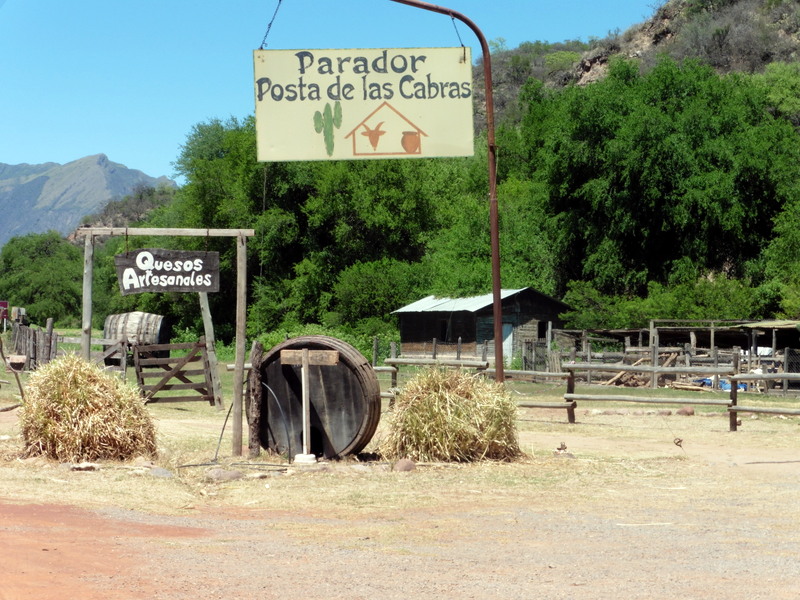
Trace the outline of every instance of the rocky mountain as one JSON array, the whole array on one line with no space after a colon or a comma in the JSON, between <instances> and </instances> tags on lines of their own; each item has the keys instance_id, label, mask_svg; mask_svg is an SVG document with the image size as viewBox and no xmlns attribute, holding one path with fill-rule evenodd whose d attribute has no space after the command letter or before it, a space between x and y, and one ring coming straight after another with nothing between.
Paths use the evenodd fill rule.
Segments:
<instances>
[{"instance_id":1,"label":"rocky mountain","mask_svg":"<svg viewBox=\"0 0 800 600\"><path fill-rule=\"evenodd\" d=\"M111 161L103 153L82 158L63 165L55 163L8 165L0 162L0 248L11 237L54 230L66 235L77 227L84 216L97 213L111 201L129 195L138 187L144 186L159 187L176 187L175 182L165 177L151 177L142 172Z\"/></svg>"},{"instance_id":2,"label":"rocky mountain","mask_svg":"<svg viewBox=\"0 0 800 600\"><path fill-rule=\"evenodd\" d=\"M528 78L540 79L547 87L558 88L570 85L586 85L601 79L607 74L609 63L616 56L638 62L643 71L650 70L662 56L668 56L677 62L692 58L712 67L721 74L733 72L760 73L772 62L796 62L800 57L800 3L796 0L668 0L659 2L650 18L623 31L617 30L602 38L594 38L586 42L571 40L552 44L544 42L525 42L513 49L500 48L492 54L493 88L497 122L518 120L520 116L518 98L519 91ZM474 70L476 86L476 130L483 129L485 122L482 65Z\"/></svg>"}]
</instances>

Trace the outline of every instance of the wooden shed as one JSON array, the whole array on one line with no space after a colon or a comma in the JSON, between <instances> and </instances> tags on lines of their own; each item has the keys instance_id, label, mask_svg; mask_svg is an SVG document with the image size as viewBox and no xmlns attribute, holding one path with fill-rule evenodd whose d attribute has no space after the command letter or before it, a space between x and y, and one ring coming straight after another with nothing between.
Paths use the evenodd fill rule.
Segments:
<instances>
[{"instance_id":1,"label":"wooden shed","mask_svg":"<svg viewBox=\"0 0 800 600\"><path fill-rule=\"evenodd\" d=\"M493 296L489 293L479 296L460 298L449 298L429 296L394 311L398 315L402 354L429 354L434 337L438 343L456 345L460 339L463 353L477 355L482 344L487 343L491 357L494 344L493 311ZM547 347L553 330L563 326L560 314L570 309L566 304L530 288L517 289L505 289L501 291L503 319L503 353L507 363L513 356L533 356L535 345Z\"/></svg>"}]
</instances>

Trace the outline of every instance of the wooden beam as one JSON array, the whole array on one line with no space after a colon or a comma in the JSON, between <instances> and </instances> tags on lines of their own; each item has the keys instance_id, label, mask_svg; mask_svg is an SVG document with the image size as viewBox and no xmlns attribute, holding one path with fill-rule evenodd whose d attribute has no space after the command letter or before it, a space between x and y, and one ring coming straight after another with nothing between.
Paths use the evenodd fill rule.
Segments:
<instances>
[{"instance_id":1,"label":"wooden beam","mask_svg":"<svg viewBox=\"0 0 800 600\"><path fill-rule=\"evenodd\" d=\"M206 343L206 354L209 366L212 391L217 409L222 410L224 407L221 384L217 370L218 368L218 362L215 347L215 341L213 324L207 292L198 292Z\"/></svg>"},{"instance_id":2,"label":"wooden beam","mask_svg":"<svg viewBox=\"0 0 800 600\"><path fill-rule=\"evenodd\" d=\"M319 365L334 366L339 363L339 352L335 350L314 350L305 348L300 350L294 349L287 349L281 350L280 354L281 364L298 365L303 365L305 360L310 365ZM307 360L305 357L307 352Z\"/></svg>"},{"instance_id":3,"label":"wooden beam","mask_svg":"<svg viewBox=\"0 0 800 600\"><path fill-rule=\"evenodd\" d=\"M654 397L650 398L646 397L621 395L595 395L566 393L563 398L568 401L572 400L621 402L652 404L690 405L707 406L730 406L730 402L726 400L699 400L694 398L678 397L673 398L659 397Z\"/></svg>"},{"instance_id":4,"label":"wooden beam","mask_svg":"<svg viewBox=\"0 0 800 600\"><path fill-rule=\"evenodd\" d=\"M93 261L94 239L93 235L88 235L85 240L84 251L84 258L82 300L82 324L81 347L81 355L85 360L89 361L91 356L91 335L92 313L92 294L93 272Z\"/></svg>"},{"instance_id":5,"label":"wooden beam","mask_svg":"<svg viewBox=\"0 0 800 600\"><path fill-rule=\"evenodd\" d=\"M237 236L237 286L236 309L236 337L235 364L233 388L233 415L232 452L233 456L242 456L243 452L242 443L243 411L244 369L246 336L246 305L247 291L246 268L246 233Z\"/></svg>"},{"instance_id":6,"label":"wooden beam","mask_svg":"<svg viewBox=\"0 0 800 600\"><path fill-rule=\"evenodd\" d=\"M138 236L159 237L174 236L197 237L238 237L242 236L251 237L255 235L254 229L209 229L187 228L136 228L114 227L81 227L76 230L76 236L126 236L131 237Z\"/></svg>"}]
</instances>

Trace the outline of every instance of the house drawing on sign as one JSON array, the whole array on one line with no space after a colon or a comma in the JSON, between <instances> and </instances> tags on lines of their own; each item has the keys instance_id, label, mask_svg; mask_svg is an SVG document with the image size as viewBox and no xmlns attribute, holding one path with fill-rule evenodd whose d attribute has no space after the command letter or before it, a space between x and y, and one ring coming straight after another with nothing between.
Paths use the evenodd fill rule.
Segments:
<instances>
[{"instance_id":1,"label":"house drawing on sign","mask_svg":"<svg viewBox=\"0 0 800 600\"><path fill-rule=\"evenodd\" d=\"M422 155L422 137L428 137L426 133L386 101L379 106L346 135L344 139L351 138L353 156L389 156Z\"/></svg>"},{"instance_id":2,"label":"house drawing on sign","mask_svg":"<svg viewBox=\"0 0 800 600\"><path fill-rule=\"evenodd\" d=\"M454 346L460 340L463 353L479 355L481 346L486 345L491 355L494 351L493 294L463 298L452 298L429 296L394 311L398 315L401 343L401 355L427 354L434 337L438 343ZM501 290L502 310L503 354L506 362L515 356L529 356L532 367L539 356L545 356L553 335L553 330L564 326L560 314L568 310L570 306L528 287L526 288Z\"/></svg>"}]
</instances>

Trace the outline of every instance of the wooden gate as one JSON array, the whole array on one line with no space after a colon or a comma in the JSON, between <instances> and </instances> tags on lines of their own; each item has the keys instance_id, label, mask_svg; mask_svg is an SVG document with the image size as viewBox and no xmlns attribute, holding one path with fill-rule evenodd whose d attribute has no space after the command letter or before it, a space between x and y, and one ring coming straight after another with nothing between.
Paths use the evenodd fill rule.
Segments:
<instances>
[{"instance_id":1,"label":"wooden gate","mask_svg":"<svg viewBox=\"0 0 800 600\"><path fill-rule=\"evenodd\" d=\"M146 403L155 402L176 402L204 400L214 406L215 402L211 380L211 373L206 351L205 339L201 338L197 343L133 345L132 350L137 382L144 395ZM172 356L173 352L185 352L184 356ZM168 392L180 392L175 394Z\"/></svg>"}]
</instances>

